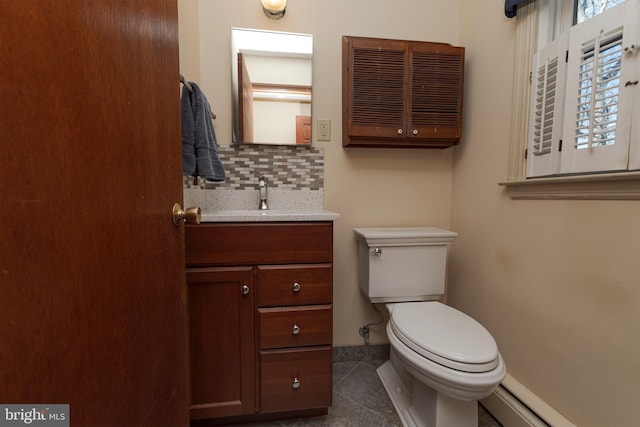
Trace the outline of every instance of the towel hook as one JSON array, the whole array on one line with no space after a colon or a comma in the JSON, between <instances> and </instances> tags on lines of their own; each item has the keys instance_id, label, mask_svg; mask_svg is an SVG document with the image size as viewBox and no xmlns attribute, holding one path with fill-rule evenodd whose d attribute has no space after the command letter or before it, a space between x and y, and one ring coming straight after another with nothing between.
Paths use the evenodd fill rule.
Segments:
<instances>
[{"instance_id":1,"label":"towel hook","mask_svg":"<svg viewBox=\"0 0 640 427\"><path fill-rule=\"evenodd\" d=\"M192 85L184 78L183 74L180 74L180 82L188 89L190 93L194 93L194 91ZM211 118L214 119L216 119L216 115L212 112L211 114Z\"/></svg>"},{"instance_id":2,"label":"towel hook","mask_svg":"<svg viewBox=\"0 0 640 427\"><path fill-rule=\"evenodd\" d=\"M180 82L185 85L185 86L189 91L189 92L193 93L193 87L189 84L191 83L187 82L182 74L180 74Z\"/></svg>"}]
</instances>

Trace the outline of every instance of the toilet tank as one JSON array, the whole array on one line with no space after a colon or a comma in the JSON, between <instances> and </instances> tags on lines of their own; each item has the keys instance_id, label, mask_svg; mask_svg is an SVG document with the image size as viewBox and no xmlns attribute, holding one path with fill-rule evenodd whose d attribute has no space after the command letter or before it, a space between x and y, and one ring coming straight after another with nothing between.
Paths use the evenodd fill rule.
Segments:
<instances>
[{"instance_id":1,"label":"toilet tank","mask_svg":"<svg viewBox=\"0 0 640 427\"><path fill-rule=\"evenodd\" d=\"M447 252L448 246L456 237L457 233L433 227L412 227L410 228L355 228L354 232L358 240L358 280L361 291L373 302L391 302L437 300L444 292Z\"/></svg>"}]
</instances>

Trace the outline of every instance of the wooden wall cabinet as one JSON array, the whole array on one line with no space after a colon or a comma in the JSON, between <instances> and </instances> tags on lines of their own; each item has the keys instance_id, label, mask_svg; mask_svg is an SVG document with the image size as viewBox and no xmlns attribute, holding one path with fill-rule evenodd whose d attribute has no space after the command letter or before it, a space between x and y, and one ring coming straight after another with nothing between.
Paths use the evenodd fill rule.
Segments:
<instances>
[{"instance_id":1,"label":"wooden wall cabinet","mask_svg":"<svg viewBox=\"0 0 640 427\"><path fill-rule=\"evenodd\" d=\"M343 81L343 146L423 148L444 148L458 144L461 136L464 77L464 48L441 43L369 38L343 36L342 77Z\"/></svg>"},{"instance_id":2,"label":"wooden wall cabinet","mask_svg":"<svg viewBox=\"0 0 640 427\"><path fill-rule=\"evenodd\" d=\"M231 420L252 421L277 418L279 414L319 415L326 412L331 403L332 366L333 222L292 222L288 223L211 223L185 226L190 328L191 388L191 420L217 419L221 423Z\"/></svg>"}]
</instances>

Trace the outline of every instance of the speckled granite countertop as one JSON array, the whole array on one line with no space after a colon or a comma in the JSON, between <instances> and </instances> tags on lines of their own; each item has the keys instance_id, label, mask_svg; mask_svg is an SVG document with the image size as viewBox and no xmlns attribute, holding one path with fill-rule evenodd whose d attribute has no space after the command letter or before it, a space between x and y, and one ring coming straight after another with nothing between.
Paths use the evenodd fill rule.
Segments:
<instances>
[{"instance_id":1,"label":"speckled granite countertop","mask_svg":"<svg viewBox=\"0 0 640 427\"><path fill-rule=\"evenodd\" d=\"M228 210L203 213L201 217L201 222L277 222L300 221L337 221L340 215L334 212L323 210L262 210L255 210Z\"/></svg>"}]
</instances>

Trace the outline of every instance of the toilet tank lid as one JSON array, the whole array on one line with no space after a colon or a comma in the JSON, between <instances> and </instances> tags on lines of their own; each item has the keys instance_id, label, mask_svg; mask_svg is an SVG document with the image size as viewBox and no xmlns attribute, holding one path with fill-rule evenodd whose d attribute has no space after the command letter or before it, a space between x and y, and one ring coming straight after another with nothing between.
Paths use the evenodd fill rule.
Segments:
<instances>
[{"instance_id":1,"label":"toilet tank lid","mask_svg":"<svg viewBox=\"0 0 640 427\"><path fill-rule=\"evenodd\" d=\"M403 244L418 245L422 244L427 245L445 245L451 243L457 236L456 232L446 230L434 227L393 227L391 228L354 228L354 232L359 239L365 242L369 246L399 245Z\"/></svg>"}]
</instances>

